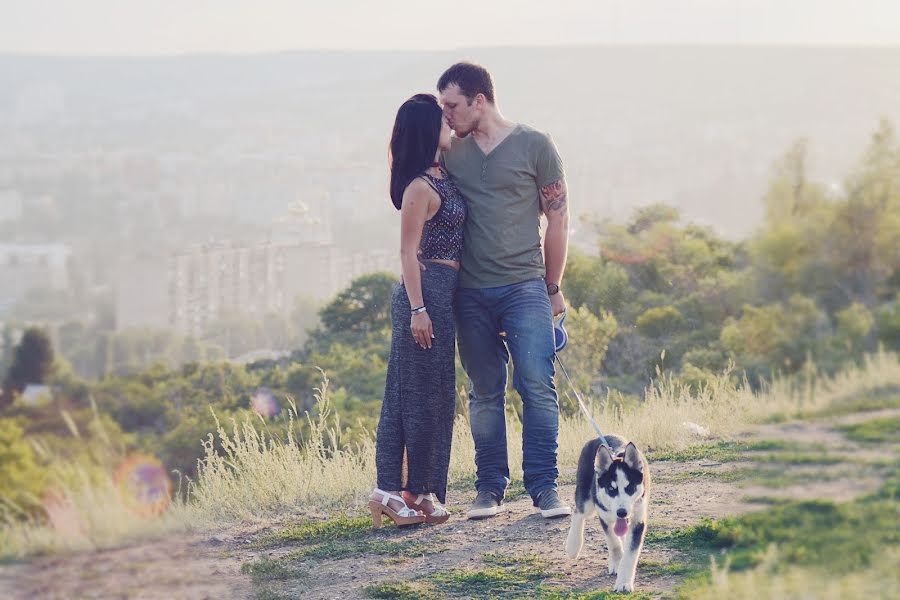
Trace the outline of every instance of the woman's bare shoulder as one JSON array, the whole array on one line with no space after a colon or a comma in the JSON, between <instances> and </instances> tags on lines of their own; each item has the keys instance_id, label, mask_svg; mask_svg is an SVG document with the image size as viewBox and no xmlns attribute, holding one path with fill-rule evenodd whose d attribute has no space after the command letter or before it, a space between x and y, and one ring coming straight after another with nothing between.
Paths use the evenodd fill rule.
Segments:
<instances>
[{"instance_id":1,"label":"woman's bare shoulder","mask_svg":"<svg viewBox=\"0 0 900 600\"><path fill-rule=\"evenodd\" d=\"M422 203L428 205L435 201L439 202L440 198L436 190L426 181L421 177L417 177L409 183L403 195L403 201L404 205L409 201L416 203Z\"/></svg>"}]
</instances>

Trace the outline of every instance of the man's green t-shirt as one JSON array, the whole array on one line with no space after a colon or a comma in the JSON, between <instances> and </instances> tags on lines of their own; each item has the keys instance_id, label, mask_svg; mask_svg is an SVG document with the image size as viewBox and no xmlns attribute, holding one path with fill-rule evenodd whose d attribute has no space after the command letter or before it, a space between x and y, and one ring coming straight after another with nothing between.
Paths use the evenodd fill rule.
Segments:
<instances>
[{"instance_id":1,"label":"man's green t-shirt","mask_svg":"<svg viewBox=\"0 0 900 600\"><path fill-rule=\"evenodd\" d=\"M467 217L464 234L459 285L466 288L487 288L508 285L545 275L540 233L540 189L564 177L562 160L550 136L525 125L519 124L486 157L471 135L464 138L454 138L450 150L443 154L443 163L467 201Z\"/></svg>"}]
</instances>

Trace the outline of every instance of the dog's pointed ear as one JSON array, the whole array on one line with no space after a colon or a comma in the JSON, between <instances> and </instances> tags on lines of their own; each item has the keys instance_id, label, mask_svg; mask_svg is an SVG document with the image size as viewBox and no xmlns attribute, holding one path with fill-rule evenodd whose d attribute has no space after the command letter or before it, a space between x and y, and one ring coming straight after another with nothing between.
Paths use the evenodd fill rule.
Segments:
<instances>
[{"instance_id":1,"label":"dog's pointed ear","mask_svg":"<svg viewBox=\"0 0 900 600\"><path fill-rule=\"evenodd\" d=\"M613 457L608 446L600 445L597 450L595 461L595 469L598 473L603 472L609 469L613 462Z\"/></svg>"},{"instance_id":2,"label":"dog's pointed ear","mask_svg":"<svg viewBox=\"0 0 900 600\"><path fill-rule=\"evenodd\" d=\"M629 467L640 472L643 472L643 462L636 446L631 441L626 445L624 457L624 463Z\"/></svg>"}]
</instances>

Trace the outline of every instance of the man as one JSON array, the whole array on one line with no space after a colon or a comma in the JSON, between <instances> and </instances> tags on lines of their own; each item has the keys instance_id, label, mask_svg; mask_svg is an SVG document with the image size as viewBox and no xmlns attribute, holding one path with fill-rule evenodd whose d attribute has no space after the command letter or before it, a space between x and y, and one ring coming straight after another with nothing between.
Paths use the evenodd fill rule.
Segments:
<instances>
[{"instance_id":1,"label":"man","mask_svg":"<svg viewBox=\"0 0 900 600\"><path fill-rule=\"evenodd\" d=\"M456 304L458 342L461 361L470 380L469 405L471 426L476 449L477 497L467 514L468 518L484 518L501 513L504 493L509 481L505 413L507 366L511 355L514 367L514 386L523 399L523 482L535 505L546 518L571 515L571 508L560 501L557 490L557 446L559 411L554 381L554 340L552 318L565 311L565 300L559 287L566 262L568 226L568 198L562 162L550 136L504 118L496 103L492 77L483 66L460 62L450 67L437 82L445 117L456 135L450 150L444 154L444 164L469 203ZM540 214L547 216L542 256L540 232Z\"/></svg>"}]
</instances>

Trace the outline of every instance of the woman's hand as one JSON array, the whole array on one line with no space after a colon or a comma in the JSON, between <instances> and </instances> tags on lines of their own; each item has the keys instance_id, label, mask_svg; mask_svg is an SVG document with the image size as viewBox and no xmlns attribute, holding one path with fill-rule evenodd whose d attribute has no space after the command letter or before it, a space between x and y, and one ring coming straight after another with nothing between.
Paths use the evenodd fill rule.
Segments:
<instances>
[{"instance_id":1,"label":"woman's hand","mask_svg":"<svg viewBox=\"0 0 900 600\"><path fill-rule=\"evenodd\" d=\"M432 324L427 312L422 312L411 316L411 331L414 338L419 346L426 349L430 349L432 344L432 339L434 338Z\"/></svg>"}]
</instances>

